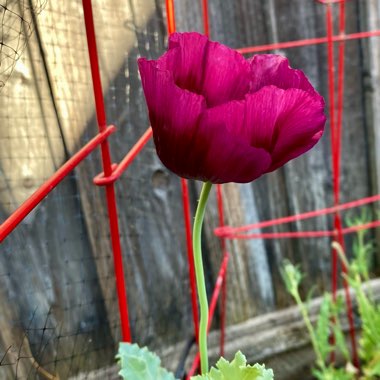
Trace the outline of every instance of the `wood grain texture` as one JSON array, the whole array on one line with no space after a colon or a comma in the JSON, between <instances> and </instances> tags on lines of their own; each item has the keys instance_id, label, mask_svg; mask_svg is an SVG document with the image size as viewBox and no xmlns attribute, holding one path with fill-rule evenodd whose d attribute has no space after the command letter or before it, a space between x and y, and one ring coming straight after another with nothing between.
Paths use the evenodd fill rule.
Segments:
<instances>
[{"instance_id":1,"label":"wood grain texture","mask_svg":"<svg viewBox=\"0 0 380 380\"><path fill-rule=\"evenodd\" d=\"M8 347L18 353L27 332L27 347L25 356L34 358L53 373L57 372L64 378L111 363L120 337L120 329L104 190L93 185L92 178L102 171L100 156L97 151L83 162L17 229L0 247L0 306L0 356L8 360ZM61 2L49 1L38 21L47 67L43 64L35 33L0 96L0 214L2 221L69 157L97 133L81 1ZM186 250L179 179L163 168L150 141L140 155L116 184L119 219L133 339L161 351L193 335L186 257ZM136 62L139 56L157 58L166 48L165 3L160 0L94 2L95 23L108 122L117 125L118 132L109 139L113 160L118 163L147 128L149 123ZM288 306L291 301L284 288L278 269L285 257L297 262L307 274L302 293L316 285L319 293L329 288L330 264L330 239L275 240L258 240L227 242L229 253L227 322L230 327ZM348 201L379 192L379 138L378 91L379 39L375 38L364 42L353 41L346 44L345 99L344 103L341 200ZM329 124L326 133L315 149L281 169L247 185L226 184L223 188L226 223L235 226L330 206L333 202L332 191ZM326 33L323 6L313 1L296 0L240 1L209 0L211 37L234 48L320 36ZM302 69L327 100L326 45L320 45L279 51L290 59L291 65ZM221 246L213 231L218 222L214 192L207 209L203 246L208 290L211 294L222 257ZM379 28L379 1L347 1L347 32ZM178 31L202 30L201 9L191 0L175 1ZM320 217L314 220L278 227L272 231L331 229L332 217ZM0 365L0 376L11 378L17 373L13 353L9 365ZM19 376L36 375L28 358L19 362L17 369ZM192 212L195 208L200 185L190 182ZM231 336L231 349L241 344L242 335ZM276 353L283 362L288 358L285 345L283 351ZM291 343L303 342L303 334L293 336ZM178 357L173 355L171 365L176 365ZM52 86L50 91L46 69L49 73ZM213 327L219 326L217 313Z\"/></svg>"},{"instance_id":2,"label":"wood grain texture","mask_svg":"<svg viewBox=\"0 0 380 380\"><path fill-rule=\"evenodd\" d=\"M380 114L378 105L380 101L380 47L379 40L373 37L362 41L360 45L361 49L362 69L362 80L364 95L363 99L365 112L364 116L365 126L367 134L367 152L369 159L368 163L370 175L369 180L372 188L372 192L376 194L380 192L380 134L379 130L380 120ZM380 28L380 3L376 0L371 0L366 2L360 2L358 8L362 28L366 30L375 30ZM377 251L376 259L376 263L380 263L380 253ZM380 235L378 231L375 236L377 241L380 239Z\"/></svg>"}]
</instances>

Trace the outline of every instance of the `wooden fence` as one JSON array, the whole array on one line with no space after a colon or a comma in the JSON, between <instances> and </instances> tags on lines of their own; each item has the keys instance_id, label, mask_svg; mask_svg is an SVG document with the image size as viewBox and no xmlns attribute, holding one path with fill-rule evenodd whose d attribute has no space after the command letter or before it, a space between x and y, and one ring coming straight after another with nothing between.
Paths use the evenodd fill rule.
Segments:
<instances>
[{"instance_id":1,"label":"wooden fence","mask_svg":"<svg viewBox=\"0 0 380 380\"><path fill-rule=\"evenodd\" d=\"M94 186L92 180L102 169L98 154L92 154L0 245L0 364L1 378L26 377L35 371L34 359L49 371L59 373L61 378L112 363L120 333L107 214L103 189ZM66 2L48 1L23 53L0 95L0 216L3 221L63 163L97 132L81 1ZM185 242L179 179L161 165L151 141L117 184L120 225L133 339L152 348L162 348L192 336L192 325ZM105 92L108 122L117 126L118 131L110 140L113 159L118 163L149 125L136 62L138 56L157 57L166 49L165 2L156 0L102 1L93 2L101 69ZM300 263L305 274L304 290L316 286L319 294L330 287L330 238L230 241L228 246L231 256L228 272L228 325L233 325L267 312L272 312L291 304L279 274L279 268L284 257ZM378 37L346 42L345 90L342 147L341 201L345 202L378 193L380 188L379 69L380 46ZM223 187L226 222L230 225L240 225L327 207L333 204L329 126L325 135L313 151L251 184L243 185L228 184ZM313 0L224 1L209 0L211 37L234 48L309 38L326 35L323 5ZM293 66L304 70L318 90L327 98L327 52L325 44L275 51L287 56ZM350 0L346 5L347 33L379 29L380 2L373 0ZM221 258L220 240L212 232L218 224L214 194L206 218L204 251L209 289L213 286ZM191 0L176 1L177 30L202 30L201 5ZM332 229L333 221L329 215L305 222L296 222L289 227L293 231L308 229ZM195 206L199 187L197 183L190 183L192 202ZM375 257L374 270L378 272L380 255ZM288 230L281 226L276 231Z\"/></svg>"}]
</instances>

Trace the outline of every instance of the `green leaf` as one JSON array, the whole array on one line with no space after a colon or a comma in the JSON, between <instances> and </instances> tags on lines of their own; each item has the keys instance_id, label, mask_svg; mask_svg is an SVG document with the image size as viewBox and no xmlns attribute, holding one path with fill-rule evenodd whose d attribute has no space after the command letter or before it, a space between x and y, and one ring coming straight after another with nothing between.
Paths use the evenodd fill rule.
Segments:
<instances>
[{"instance_id":1,"label":"green leaf","mask_svg":"<svg viewBox=\"0 0 380 380\"><path fill-rule=\"evenodd\" d=\"M347 372L346 368L335 368L332 366L326 367L327 368L322 371L323 370L315 370L315 368L312 372L315 377L319 380L353 380L355 379L355 375L353 373Z\"/></svg>"},{"instance_id":2,"label":"green leaf","mask_svg":"<svg viewBox=\"0 0 380 380\"><path fill-rule=\"evenodd\" d=\"M121 367L119 374L124 380L175 380L174 375L161 367L161 361L157 355L149 351L146 347L141 348L136 344L125 343L123 342L119 344L119 350L116 358Z\"/></svg>"},{"instance_id":3,"label":"green leaf","mask_svg":"<svg viewBox=\"0 0 380 380\"><path fill-rule=\"evenodd\" d=\"M363 369L364 374L369 378L373 378L375 376L380 376L380 352L377 352L375 356L373 358Z\"/></svg>"},{"instance_id":4,"label":"green leaf","mask_svg":"<svg viewBox=\"0 0 380 380\"><path fill-rule=\"evenodd\" d=\"M329 340L330 334L331 305L331 296L326 293L323 298L320 308L318 321L316 326L315 333L317 344L323 360L327 360L326 359L332 348Z\"/></svg>"},{"instance_id":5,"label":"green leaf","mask_svg":"<svg viewBox=\"0 0 380 380\"><path fill-rule=\"evenodd\" d=\"M335 302L335 304L331 297L330 302L331 302L332 318L335 321L332 325L333 332L335 339L335 344L336 348L342 353L344 358L348 363L350 360L350 355L348 350L346 341L345 337L340 321L339 316L345 309L345 302L342 296L338 296Z\"/></svg>"},{"instance_id":6,"label":"green leaf","mask_svg":"<svg viewBox=\"0 0 380 380\"><path fill-rule=\"evenodd\" d=\"M235 355L234 359L230 362L223 358L220 358L216 365L216 368L212 368L208 374L200 375L191 378L191 380L273 380L274 378L273 371L270 369L265 369L265 365L256 364L252 366L246 364L246 358L239 350Z\"/></svg>"}]
</instances>

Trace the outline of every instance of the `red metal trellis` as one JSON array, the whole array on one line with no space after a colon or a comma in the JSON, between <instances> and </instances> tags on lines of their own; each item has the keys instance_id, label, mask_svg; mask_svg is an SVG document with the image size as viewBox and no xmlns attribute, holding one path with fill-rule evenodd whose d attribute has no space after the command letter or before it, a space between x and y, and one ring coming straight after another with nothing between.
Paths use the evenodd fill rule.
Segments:
<instances>
[{"instance_id":1,"label":"red metal trellis","mask_svg":"<svg viewBox=\"0 0 380 380\"><path fill-rule=\"evenodd\" d=\"M128 306L126 292L125 280L123 267L122 254L118 222L117 207L115 194L114 181L111 181L105 184L108 211L110 228L112 245L116 285L118 298L122 335L122 340L126 342L131 342L131 334L129 322ZM99 130L100 134L107 126L106 115L99 67L95 31L93 17L91 0L83 0L83 6L91 70L96 108L96 112ZM113 171L110 151L108 141L104 140L100 145L102 156L103 168L105 177L111 176Z\"/></svg>"},{"instance_id":2,"label":"red metal trellis","mask_svg":"<svg viewBox=\"0 0 380 380\"><path fill-rule=\"evenodd\" d=\"M333 177L334 203L333 207L246 226L232 228L224 225L222 188L217 186L217 197L220 227L216 231L216 235L220 237L223 259L211 302L210 313L210 325L218 297L222 293L221 320L221 353L223 353L225 320L226 280L228 257L225 239L272 238L289 238L331 236L343 243L343 235L361 229L379 227L380 221L376 221L360 226L342 228L339 212L345 209L359 206L380 200L380 194L345 204L340 204L340 168L344 83L344 50L346 41L371 37L380 36L380 30L375 30L349 34L345 33L345 0L315 0L325 6L327 35L323 37L256 46L238 48L242 54L322 44L327 44L329 88L331 139ZM128 315L128 310L118 226L117 209L115 197L114 183L122 174L143 148L152 135L152 131L150 127L119 164L112 164L107 138L115 131L115 126L107 126L99 69L92 13L91 0L83 0L83 4L93 82L99 133L75 154L5 221L0 225L0 242L4 240L17 226L42 200L51 191L86 157L99 145L102 153L103 172L94 178L94 184L105 187L108 208L117 287L123 341L131 341ZM252 234L242 233L252 229L261 228L322 215L335 213L334 231L303 231L291 233L261 233ZM191 239L191 218L188 193L187 181L181 180L189 266L189 273L193 311L194 330L197 335L198 317ZM347 284L345 283L347 305L349 310L348 317L351 328L351 340L354 364L358 364L350 298ZM166 0L166 5L169 34L175 31L175 13L173 0ZM333 269L332 288L334 295L337 288L338 261L336 253L332 251L332 263ZM209 36L208 0L202 0L204 33ZM339 34L334 36L333 27L333 4L339 4ZM338 43L337 95L335 89L335 70L334 43ZM196 357L189 375L195 372L199 363Z\"/></svg>"},{"instance_id":3,"label":"red metal trellis","mask_svg":"<svg viewBox=\"0 0 380 380\"><path fill-rule=\"evenodd\" d=\"M105 140L113 133L117 130L114 125L109 126L102 132L97 135L91 140L74 155L34 193L1 224L0 229L0 243L4 240L33 209L69 174L74 170L77 165L81 162Z\"/></svg>"}]
</instances>

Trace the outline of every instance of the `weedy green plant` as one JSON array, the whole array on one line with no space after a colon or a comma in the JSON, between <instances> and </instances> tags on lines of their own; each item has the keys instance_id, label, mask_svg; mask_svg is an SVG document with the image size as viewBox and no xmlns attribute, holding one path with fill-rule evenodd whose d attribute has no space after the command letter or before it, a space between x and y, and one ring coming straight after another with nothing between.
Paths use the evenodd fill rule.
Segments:
<instances>
[{"instance_id":1,"label":"weedy green plant","mask_svg":"<svg viewBox=\"0 0 380 380\"><path fill-rule=\"evenodd\" d=\"M363 374L359 380L371 380L380 378L380 305L376 304L370 291L364 293L363 286L363 281L368 273L368 267L362 265L365 261L361 255L368 250L370 246L360 245L353 262L349 265L344 254L342 247L336 243L332 243L341 258L345 263L348 269L347 280L355 292L361 321L361 335L359 343L359 354L362 361L362 370Z\"/></svg>"},{"instance_id":2,"label":"weedy green plant","mask_svg":"<svg viewBox=\"0 0 380 380\"><path fill-rule=\"evenodd\" d=\"M119 351L116 357L121 367L119 374L125 380L176 380L173 374L169 372L161 366L161 361L157 355L149 351L146 347L141 348L136 344L120 343L119 347ZM223 358L220 358L215 367L211 368L209 373L192 377L191 380L274 380L272 369L266 369L264 365L256 364L252 366L247 364L246 358L239 350L231 362L229 362Z\"/></svg>"},{"instance_id":3,"label":"weedy green plant","mask_svg":"<svg viewBox=\"0 0 380 380\"><path fill-rule=\"evenodd\" d=\"M316 364L313 373L316 378L320 380L349 380L354 379L354 375L342 369L335 368L332 364L327 364L329 355L333 351L339 350L347 361L349 361L349 354L345 342L344 334L340 324L338 316L343 307L343 303L341 299L334 303L330 294L326 293L323 298L320 308L316 325L312 324L309 308L309 302L302 300L299 290L299 287L303 276L299 268L288 261L286 261L281 269L281 273L286 286L287 291L291 294L299 308L310 338L312 346L316 356ZM337 322L332 326L330 326L331 319ZM329 339L332 333L336 339L333 340Z\"/></svg>"},{"instance_id":4,"label":"weedy green plant","mask_svg":"<svg viewBox=\"0 0 380 380\"><path fill-rule=\"evenodd\" d=\"M368 230L359 230L353 244L353 258L349 263L341 247L336 241L332 244L347 269L347 274L344 275L349 284L355 291L359 314L361 322L361 333L359 343L359 354L361 361L361 374L356 370L350 362L349 353L346 346L344 333L338 317L344 311L345 305L340 297L334 303L331 294L327 293L323 296L316 325L311 324L308 302L301 299L299 288L303 276L299 268L288 261L284 263L281 272L287 289L294 299L299 308L308 331L316 358L315 367L312 372L318 380L371 380L380 379L380 306L376 304L371 291L364 292L362 284L370 279L369 273L371 258L375 248L374 244L368 237ZM329 355L332 351L340 353L345 359L347 363L344 368L336 368L327 362ZM360 217L348 221L349 225L361 225L368 222L369 214L364 211ZM331 334L336 339L330 340Z\"/></svg>"},{"instance_id":5,"label":"weedy green plant","mask_svg":"<svg viewBox=\"0 0 380 380\"><path fill-rule=\"evenodd\" d=\"M369 273L373 255L376 248L374 241L370 239L368 230L362 229L357 232L353 247L354 259L350 262L348 262L341 246L337 243L333 243L334 247L337 251L341 259L349 270L345 276L350 286L354 289L356 296L361 323L361 336L359 342L359 355L362 362L362 375L359 380L369 380L380 379L380 305L376 304L375 300L371 291L364 292L362 284L370 279ZM372 218L368 209L363 209L360 216L348 220L348 224L352 226L357 225L362 225L369 222Z\"/></svg>"}]
</instances>

